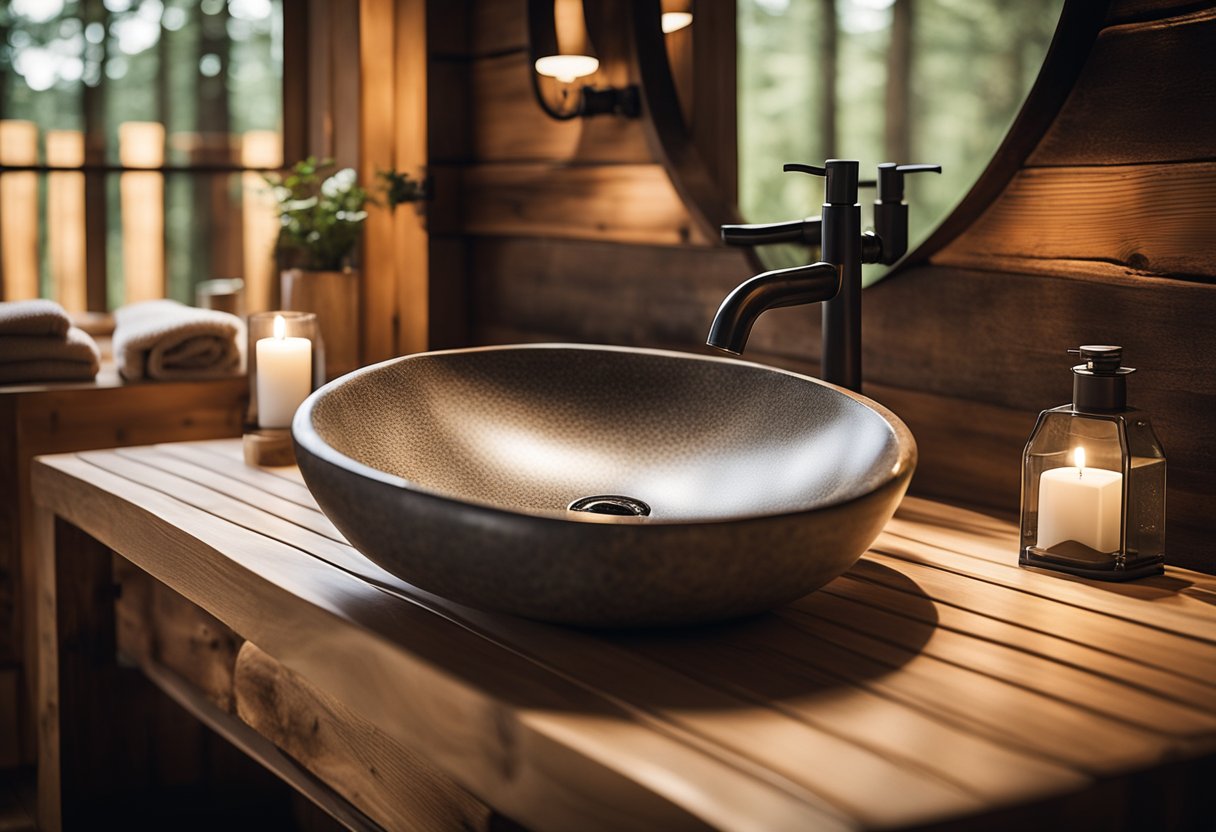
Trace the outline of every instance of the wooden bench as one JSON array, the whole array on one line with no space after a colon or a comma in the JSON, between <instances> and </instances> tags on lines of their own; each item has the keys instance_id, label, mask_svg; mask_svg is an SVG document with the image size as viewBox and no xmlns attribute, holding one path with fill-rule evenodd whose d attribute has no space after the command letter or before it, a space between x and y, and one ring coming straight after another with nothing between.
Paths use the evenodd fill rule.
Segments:
<instances>
[{"instance_id":1,"label":"wooden bench","mask_svg":"<svg viewBox=\"0 0 1216 832\"><path fill-rule=\"evenodd\" d=\"M387 574L352 549L318 510L296 469L244 466L239 441L221 440L59 455L38 459L33 474L40 532L40 631L43 644L39 798L42 828L68 827L121 772L98 769L122 740L121 702L110 695L118 646L160 687L351 827L490 828L507 818L534 829L842 829L939 825L955 828L1041 823L1113 830L1169 823L1199 829L1216 764L1216 578L1182 570L1128 585L1097 584L1017 568L1016 530L1006 522L911 498L849 574L790 606L754 619L674 632L591 633L471 610L419 590ZM198 648L174 652L171 639L146 637L150 609L188 603L184 629ZM124 587L116 614L112 587Z\"/></svg>"}]
</instances>

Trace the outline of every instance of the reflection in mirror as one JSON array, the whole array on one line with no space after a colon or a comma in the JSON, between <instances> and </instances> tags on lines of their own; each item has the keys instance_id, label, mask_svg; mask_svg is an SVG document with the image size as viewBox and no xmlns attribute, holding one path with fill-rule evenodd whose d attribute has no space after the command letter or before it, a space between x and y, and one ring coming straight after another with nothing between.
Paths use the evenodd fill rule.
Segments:
<instances>
[{"instance_id":1,"label":"reflection in mirror","mask_svg":"<svg viewBox=\"0 0 1216 832\"><path fill-rule=\"evenodd\" d=\"M821 163L828 158L860 159L863 178L872 178L877 162L940 162L944 175L909 179L911 249L915 248L964 196L991 159L1035 80L1060 16L1063 0L1023 0L1017 3L976 0L737 0L738 74L738 166L740 211L748 222L776 222L817 214L823 198L821 180L781 173L784 161ZM771 268L806 263L806 252L792 247L766 246L757 251ZM872 194L862 194L863 220L869 226ZM867 267L867 284L881 277L885 268Z\"/></svg>"}]
</instances>

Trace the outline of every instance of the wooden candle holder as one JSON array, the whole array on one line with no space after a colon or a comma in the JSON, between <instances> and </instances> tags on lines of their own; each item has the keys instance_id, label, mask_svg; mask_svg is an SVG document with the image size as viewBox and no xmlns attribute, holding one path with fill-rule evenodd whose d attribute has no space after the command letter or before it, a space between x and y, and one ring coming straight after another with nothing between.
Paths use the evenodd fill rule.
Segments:
<instances>
[{"instance_id":1,"label":"wooden candle holder","mask_svg":"<svg viewBox=\"0 0 1216 832\"><path fill-rule=\"evenodd\" d=\"M251 466L282 466L295 465L296 461L290 428L279 429L252 429L243 434L244 463Z\"/></svg>"}]
</instances>

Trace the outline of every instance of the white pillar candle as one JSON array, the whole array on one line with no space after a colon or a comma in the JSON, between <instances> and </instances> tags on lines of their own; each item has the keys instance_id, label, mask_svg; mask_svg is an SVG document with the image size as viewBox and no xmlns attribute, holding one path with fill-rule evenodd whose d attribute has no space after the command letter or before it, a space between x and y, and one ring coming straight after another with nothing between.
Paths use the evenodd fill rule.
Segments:
<instances>
[{"instance_id":1,"label":"white pillar candle","mask_svg":"<svg viewBox=\"0 0 1216 832\"><path fill-rule=\"evenodd\" d=\"M274 337L259 339L256 343L256 385L258 426L264 428L288 428L296 410L311 391L312 342L308 339L300 337L285 337L286 326L283 317L276 315L274 322Z\"/></svg>"},{"instance_id":2,"label":"white pillar candle","mask_svg":"<svg viewBox=\"0 0 1216 832\"><path fill-rule=\"evenodd\" d=\"M1117 551L1120 546L1120 535L1123 475L1119 472L1085 467L1084 448L1074 450L1074 466L1056 468L1043 472L1040 477L1038 505L1038 526L1037 549L1048 549L1060 543L1071 540L1103 553Z\"/></svg>"}]
</instances>

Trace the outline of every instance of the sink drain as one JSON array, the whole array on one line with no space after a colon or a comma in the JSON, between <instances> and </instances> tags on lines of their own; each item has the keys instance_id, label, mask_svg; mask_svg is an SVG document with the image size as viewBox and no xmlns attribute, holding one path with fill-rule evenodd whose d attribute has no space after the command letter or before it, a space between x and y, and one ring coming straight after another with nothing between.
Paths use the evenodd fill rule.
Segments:
<instances>
[{"instance_id":1,"label":"sink drain","mask_svg":"<svg viewBox=\"0 0 1216 832\"><path fill-rule=\"evenodd\" d=\"M590 513L602 515L644 517L649 515L651 510L648 504L636 499L619 495L600 495L581 498L572 502L568 507L569 511Z\"/></svg>"}]
</instances>

